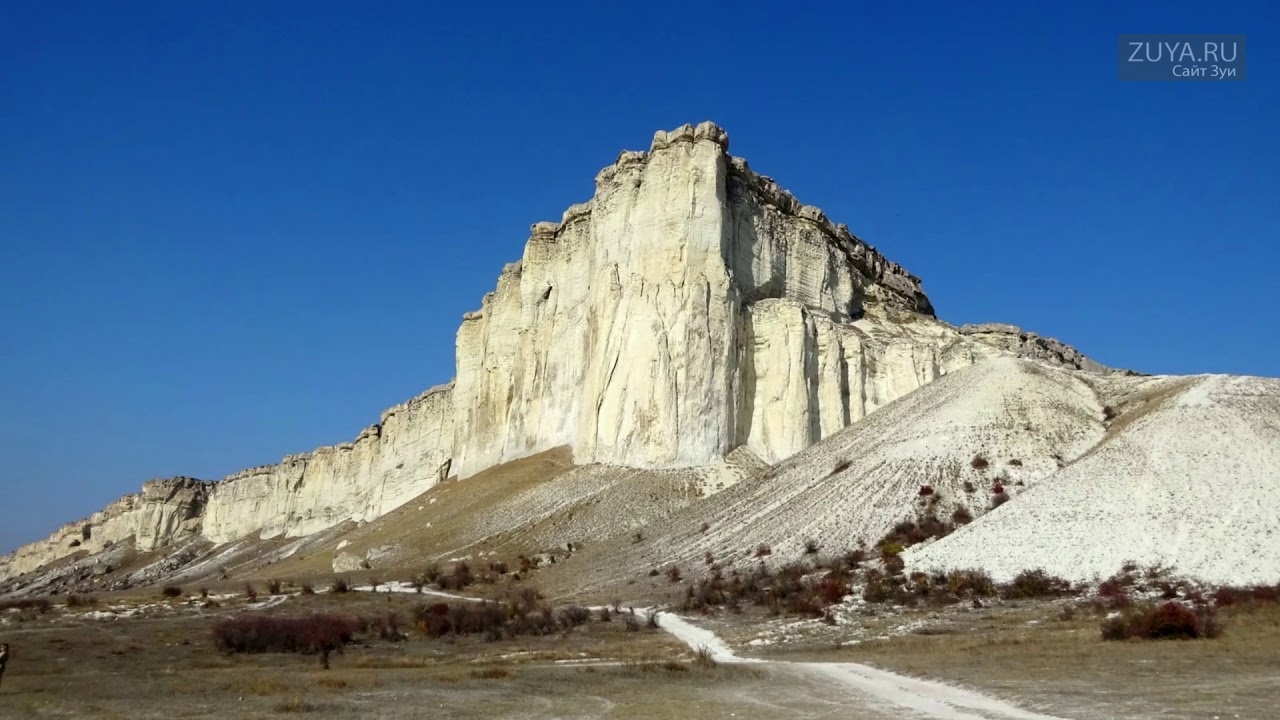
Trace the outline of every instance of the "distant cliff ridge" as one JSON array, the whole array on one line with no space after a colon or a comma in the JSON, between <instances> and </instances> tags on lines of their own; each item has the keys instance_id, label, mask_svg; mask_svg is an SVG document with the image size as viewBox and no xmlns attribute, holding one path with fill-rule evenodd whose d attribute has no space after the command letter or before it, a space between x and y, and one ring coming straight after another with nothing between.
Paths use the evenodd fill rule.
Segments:
<instances>
[{"instance_id":1,"label":"distant cliff ridge","mask_svg":"<svg viewBox=\"0 0 1280 720\"><path fill-rule=\"evenodd\" d=\"M25 572L60 557L132 538L145 550L193 536L220 543L255 534L265 537L307 535L349 519L369 520L391 511L449 476L467 477L489 467L556 447L570 447L576 462L655 468L713 465L735 448L745 448L769 463L783 459L948 372L1000 355L1028 355L1080 370L1106 370L1058 341L981 326L958 330L937 320L919 279L825 216L728 154L728 135L710 122L655 134L648 152L625 152L597 175L595 197L565 211L560 221L534 223L521 260L506 266L478 311L466 314L457 333L455 379L388 411L354 440L234 474L217 484L181 479L148 483L143 490L0 560L0 577Z\"/></svg>"}]
</instances>

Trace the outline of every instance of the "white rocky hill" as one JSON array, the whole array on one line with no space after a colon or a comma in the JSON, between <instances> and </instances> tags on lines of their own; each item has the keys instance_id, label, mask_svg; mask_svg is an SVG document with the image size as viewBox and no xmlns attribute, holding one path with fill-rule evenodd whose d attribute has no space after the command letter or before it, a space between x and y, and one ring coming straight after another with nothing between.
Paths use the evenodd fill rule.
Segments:
<instances>
[{"instance_id":1,"label":"white rocky hill","mask_svg":"<svg viewBox=\"0 0 1280 720\"><path fill-rule=\"evenodd\" d=\"M0 559L0 579L128 541L144 552L192 540L221 544L244 538L302 537L350 521L373 521L450 477L467 478L491 467L556 448L568 448L576 462L648 469L707 468L702 476L715 476L729 453L747 454L767 463L781 461L950 372L998 356L1030 357L1051 366L1101 372L1106 370L1062 343L1003 325L953 327L937 320L919 279L728 153L728 136L712 123L656 133L648 152L625 152L597 175L595 197L564 212L560 221L535 223L521 260L505 267L478 312L466 314L457 333L455 380L388 410L353 442L296 455L207 484L185 478L149 482L141 492Z\"/></svg>"},{"instance_id":2,"label":"white rocky hill","mask_svg":"<svg viewBox=\"0 0 1280 720\"><path fill-rule=\"evenodd\" d=\"M1105 579L1131 562L1215 585L1271 584L1280 581L1280 515L1272 501L1280 495L1280 380L1233 376L1153 377L1093 374L1002 356L946 375L750 479L648 526L641 541L620 538L585 551L573 580L585 591L597 591L672 565L696 578L709 561L739 568L762 561L775 565L805 558L808 541L817 542L819 554L842 553L863 544L870 549L901 521L918 521L931 514L945 522L967 514L950 535L907 548L903 556L910 570L943 571L981 568L1000 582L1037 567L1079 583Z\"/></svg>"},{"instance_id":3,"label":"white rocky hill","mask_svg":"<svg viewBox=\"0 0 1280 720\"><path fill-rule=\"evenodd\" d=\"M1156 380L1130 399L1131 408L1115 422L1099 443L1072 463L975 524L906 555L909 565L927 569L983 568L998 579L1008 579L1023 569L1039 567L1064 578L1083 581L1108 577L1129 560L1143 566L1160 565L1211 584L1276 583L1280 578L1280 397L1279 379L1215 375Z\"/></svg>"}]
</instances>

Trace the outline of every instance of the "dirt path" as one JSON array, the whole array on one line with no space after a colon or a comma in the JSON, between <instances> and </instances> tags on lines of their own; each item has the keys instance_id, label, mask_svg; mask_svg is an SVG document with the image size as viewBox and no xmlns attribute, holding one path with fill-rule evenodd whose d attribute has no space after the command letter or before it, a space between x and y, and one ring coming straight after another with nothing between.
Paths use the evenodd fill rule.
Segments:
<instances>
[{"instance_id":1,"label":"dirt path","mask_svg":"<svg viewBox=\"0 0 1280 720\"><path fill-rule=\"evenodd\" d=\"M665 613L658 616L659 626L694 649L705 648L717 662L784 666L820 680L834 680L856 692L880 703L911 711L916 716L941 720L1064 720L1056 717L1026 711L997 699L936 682L907 677L856 663L795 662L762 660L737 656L724 641L709 630L699 627L676 615Z\"/></svg>"}]
</instances>

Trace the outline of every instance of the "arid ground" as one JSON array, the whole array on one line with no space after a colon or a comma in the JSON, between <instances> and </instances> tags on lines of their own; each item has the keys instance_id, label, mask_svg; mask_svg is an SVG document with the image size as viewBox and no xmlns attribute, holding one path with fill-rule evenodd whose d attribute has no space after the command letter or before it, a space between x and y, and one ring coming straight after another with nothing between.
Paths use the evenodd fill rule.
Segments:
<instances>
[{"instance_id":1,"label":"arid ground","mask_svg":"<svg viewBox=\"0 0 1280 720\"><path fill-rule=\"evenodd\" d=\"M1224 635L1212 640L1102 642L1098 617L1064 600L870 614L834 625L768 616L756 611L680 617L667 615L662 628L648 628L643 611L637 611L638 629L628 629L626 608L605 623L596 610L589 622L549 634L492 641L477 635L430 638L411 623L415 606L442 598L398 592L301 593L287 586L281 595L262 593L253 603L232 587L211 590L212 603L193 590L166 600L156 590L97 596L93 606L66 607L67 598L51 597L52 607L0 611L0 638L15 650L0 692L1 718L274 718L302 714L309 717L590 718L1085 718L1272 718L1280 694L1280 609L1274 604L1248 604L1223 610ZM396 613L406 637L389 641L364 632L323 670L316 654L225 654L214 647L212 629L218 621L250 611L277 617L297 617L319 612L374 618ZM914 677L946 683L916 683Z\"/></svg>"}]
</instances>

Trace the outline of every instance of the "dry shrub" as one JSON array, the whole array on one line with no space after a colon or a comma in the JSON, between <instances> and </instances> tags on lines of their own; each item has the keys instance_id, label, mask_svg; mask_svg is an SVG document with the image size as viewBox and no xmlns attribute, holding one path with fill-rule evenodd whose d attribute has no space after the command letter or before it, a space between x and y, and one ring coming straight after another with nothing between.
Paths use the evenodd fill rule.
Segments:
<instances>
[{"instance_id":1,"label":"dry shrub","mask_svg":"<svg viewBox=\"0 0 1280 720\"><path fill-rule=\"evenodd\" d=\"M1022 599L1059 597L1071 594L1072 590L1070 583L1062 578L1050 575L1042 569L1034 569L1021 572L1009 583L1000 587L1000 596L1005 599Z\"/></svg>"},{"instance_id":2,"label":"dry shrub","mask_svg":"<svg viewBox=\"0 0 1280 720\"><path fill-rule=\"evenodd\" d=\"M360 624L357 619L340 615L320 614L294 618L249 614L225 619L215 624L212 631L215 647L224 653L312 653L332 651L352 642Z\"/></svg>"},{"instance_id":3,"label":"dry shrub","mask_svg":"<svg viewBox=\"0 0 1280 720\"><path fill-rule=\"evenodd\" d=\"M1273 586L1259 585L1243 587L1225 586L1217 588L1211 595L1211 599L1216 607L1226 607L1234 605L1242 605L1258 603L1273 603L1280 602L1280 584Z\"/></svg>"},{"instance_id":4,"label":"dry shrub","mask_svg":"<svg viewBox=\"0 0 1280 720\"><path fill-rule=\"evenodd\" d=\"M344 594L350 592L351 587L349 581L344 577L337 577L332 582L330 588L330 592L336 594Z\"/></svg>"},{"instance_id":5,"label":"dry shrub","mask_svg":"<svg viewBox=\"0 0 1280 720\"><path fill-rule=\"evenodd\" d=\"M244 597L250 602L255 602L258 598L258 592L251 583L246 583L244 587Z\"/></svg>"},{"instance_id":6,"label":"dry shrub","mask_svg":"<svg viewBox=\"0 0 1280 720\"><path fill-rule=\"evenodd\" d=\"M1214 613L1207 609L1197 612L1178 602L1166 602L1157 606L1145 606L1131 610L1121 615L1104 620L1101 627L1101 635L1104 640L1147 639L1194 639L1215 638L1221 635L1222 629Z\"/></svg>"},{"instance_id":7,"label":"dry shrub","mask_svg":"<svg viewBox=\"0 0 1280 720\"><path fill-rule=\"evenodd\" d=\"M820 546L817 540L813 539L807 539L804 543L804 552L808 555L814 555L818 553Z\"/></svg>"},{"instance_id":8,"label":"dry shrub","mask_svg":"<svg viewBox=\"0 0 1280 720\"><path fill-rule=\"evenodd\" d=\"M489 667L491 668L476 669L471 672L472 677L478 679L505 679L509 677L510 673L507 669L498 667Z\"/></svg>"},{"instance_id":9,"label":"dry shrub","mask_svg":"<svg viewBox=\"0 0 1280 720\"><path fill-rule=\"evenodd\" d=\"M268 594L274 596L282 595L283 582L277 579L270 579L266 582L266 586Z\"/></svg>"},{"instance_id":10,"label":"dry shrub","mask_svg":"<svg viewBox=\"0 0 1280 720\"><path fill-rule=\"evenodd\" d=\"M980 470L987 468L989 464L988 460L979 454L974 456L971 461L970 464L973 469Z\"/></svg>"},{"instance_id":11,"label":"dry shrub","mask_svg":"<svg viewBox=\"0 0 1280 720\"><path fill-rule=\"evenodd\" d=\"M178 586L169 585L163 587L161 591L161 595L166 598L175 598L180 597L184 594L182 588Z\"/></svg>"},{"instance_id":12,"label":"dry shrub","mask_svg":"<svg viewBox=\"0 0 1280 720\"><path fill-rule=\"evenodd\" d=\"M757 558L762 558L772 554L772 550L769 545L762 543L756 547L754 556Z\"/></svg>"},{"instance_id":13,"label":"dry shrub","mask_svg":"<svg viewBox=\"0 0 1280 720\"><path fill-rule=\"evenodd\" d=\"M670 565L665 573L670 582L675 583L679 582L682 578L682 574L678 566L674 565Z\"/></svg>"}]
</instances>

